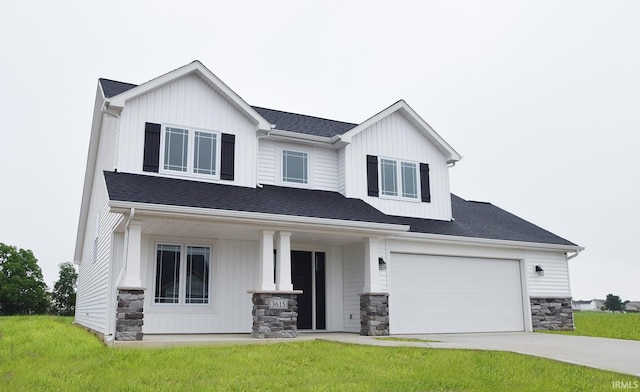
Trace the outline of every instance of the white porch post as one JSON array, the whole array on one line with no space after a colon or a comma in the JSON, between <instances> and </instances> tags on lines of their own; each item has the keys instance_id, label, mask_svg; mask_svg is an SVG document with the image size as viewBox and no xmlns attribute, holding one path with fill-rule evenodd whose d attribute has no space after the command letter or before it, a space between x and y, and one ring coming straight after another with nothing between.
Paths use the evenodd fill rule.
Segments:
<instances>
[{"instance_id":1,"label":"white porch post","mask_svg":"<svg viewBox=\"0 0 640 392\"><path fill-rule=\"evenodd\" d=\"M274 231L263 230L260 241L260 261L261 281L259 290L275 290L275 285L273 281L273 272L274 268L273 259L273 243Z\"/></svg>"},{"instance_id":2,"label":"white porch post","mask_svg":"<svg viewBox=\"0 0 640 392\"><path fill-rule=\"evenodd\" d=\"M128 230L127 249L125 250L126 262L124 279L122 283L122 287L131 288L142 288L141 273L141 242L142 220L132 220L129 225Z\"/></svg>"},{"instance_id":3,"label":"white porch post","mask_svg":"<svg viewBox=\"0 0 640 392\"><path fill-rule=\"evenodd\" d=\"M290 241L291 233L280 231L277 237L277 252L276 275L276 282L277 290L282 291L289 291L293 290L291 275L291 254Z\"/></svg>"},{"instance_id":4,"label":"white porch post","mask_svg":"<svg viewBox=\"0 0 640 392\"><path fill-rule=\"evenodd\" d=\"M383 291L380 285L378 261L379 250L378 245L378 238L368 238L365 240L364 275L364 284L363 293L375 293Z\"/></svg>"}]
</instances>

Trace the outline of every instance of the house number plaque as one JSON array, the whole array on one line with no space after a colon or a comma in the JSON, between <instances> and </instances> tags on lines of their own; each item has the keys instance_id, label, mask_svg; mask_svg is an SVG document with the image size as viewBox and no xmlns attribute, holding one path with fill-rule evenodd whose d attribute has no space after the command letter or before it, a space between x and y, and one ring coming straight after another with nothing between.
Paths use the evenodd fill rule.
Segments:
<instances>
[{"instance_id":1,"label":"house number plaque","mask_svg":"<svg viewBox=\"0 0 640 392\"><path fill-rule=\"evenodd\" d=\"M288 307L288 301L289 300L285 299L272 298L269 302L269 308L272 309L287 309Z\"/></svg>"}]
</instances>

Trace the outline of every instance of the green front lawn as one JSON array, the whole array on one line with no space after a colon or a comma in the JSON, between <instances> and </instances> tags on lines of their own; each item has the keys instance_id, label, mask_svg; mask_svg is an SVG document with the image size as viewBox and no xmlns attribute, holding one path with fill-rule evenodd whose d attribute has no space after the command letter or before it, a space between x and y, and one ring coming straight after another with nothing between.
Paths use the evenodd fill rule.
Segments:
<instances>
[{"instance_id":1,"label":"green front lawn","mask_svg":"<svg viewBox=\"0 0 640 392\"><path fill-rule=\"evenodd\" d=\"M247 391L260 390L409 391L549 391L610 390L613 383L621 381L634 382L638 378L511 353L485 351L374 347L315 341L258 345L192 347L158 349L122 349L104 347L94 336L71 324L71 318L39 317L0 317L0 390L15 391L35 390L70 391L105 390L109 391L214 390Z\"/></svg>"},{"instance_id":2,"label":"green front lawn","mask_svg":"<svg viewBox=\"0 0 640 392\"><path fill-rule=\"evenodd\" d=\"M601 337L622 339L635 340L640 340L640 313L614 313L586 311L574 312L574 324L577 330L571 331L553 331L553 333L558 333L572 335Z\"/></svg>"}]
</instances>

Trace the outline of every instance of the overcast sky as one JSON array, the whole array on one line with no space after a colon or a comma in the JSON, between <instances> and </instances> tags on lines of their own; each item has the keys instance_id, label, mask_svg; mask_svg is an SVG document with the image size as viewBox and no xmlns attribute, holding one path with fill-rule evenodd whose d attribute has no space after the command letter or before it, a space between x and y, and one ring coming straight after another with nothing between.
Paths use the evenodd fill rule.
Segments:
<instances>
[{"instance_id":1,"label":"overcast sky","mask_svg":"<svg viewBox=\"0 0 640 392\"><path fill-rule=\"evenodd\" d=\"M359 123L402 98L465 158L450 170L452 191L465 199L488 201L587 248L569 263L572 291L575 299L604 298L609 292L631 300L640 300L640 259L636 243L640 241L640 165L636 156L640 143L640 1L384 1L224 1L149 1L107 1L13 1L3 5L0 19L0 242L34 251L50 288L58 276L58 264L73 259L94 98L99 77L139 84L198 59L245 100L253 105Z\"/></svg>"}]
</instances>

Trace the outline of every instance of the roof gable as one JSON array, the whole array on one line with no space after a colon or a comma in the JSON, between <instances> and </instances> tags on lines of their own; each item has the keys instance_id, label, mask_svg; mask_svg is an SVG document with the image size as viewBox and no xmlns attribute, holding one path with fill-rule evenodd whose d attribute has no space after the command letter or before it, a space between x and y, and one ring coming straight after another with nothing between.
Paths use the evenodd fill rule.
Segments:
<instances>
[{"instance_id":1,"label":"roof gable","mask_svg":"<svg viewBox=\"0 0 640 392\"><path fill-rule=\"evenodd\" d=\"M123 108L126 102L134 98L172 82L189 74L195 74L199 76L220 94L251 119L257 124L259 129L267 130L271 129L270 123L266 120L223 82L201 63L196 60L191 63L142 84L137 86L126 83L109 81L105 84L108 86L108 91L104 91L105 83L101 80L103 91L107 99L108 107ZM116 94L108 98L107 93L112 94Z\"/></svg>"},{"instance_id":2,"label":"roof gable","mask_svg":"<svg viewBox=\"0 0 640 392\"><path fill-rule=\"evenodd\" d=\"M342 135L340 139L345 142L350 143L353 137L381 120L397 112L401 114L423 134L437 149L443 153L448 163L457 162L463 157L458 153L425 121L403 100L401 100L378 113Z\"/></svg>"}]
</instances>

